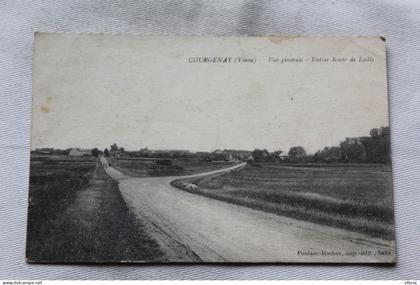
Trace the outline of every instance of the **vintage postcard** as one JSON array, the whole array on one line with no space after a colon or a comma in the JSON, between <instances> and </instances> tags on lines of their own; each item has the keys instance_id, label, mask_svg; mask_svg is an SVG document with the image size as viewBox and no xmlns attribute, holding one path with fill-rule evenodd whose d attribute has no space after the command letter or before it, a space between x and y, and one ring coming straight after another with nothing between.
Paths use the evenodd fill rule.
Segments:
<instances>
[{"instance_id":1,"label":"vintage postcard","mask_svg":"<svg viewBox=\"0 0 420 285\"><path fill-rule=\"evenodd\" d=\"M29 262L197 262L390 263L396 261L386 66L385 40L380 37L224 37L149 36L120 34L70 34L36 33L34 47L33 84L33 110L26 257Z\"/></svg>"}]
</instances>

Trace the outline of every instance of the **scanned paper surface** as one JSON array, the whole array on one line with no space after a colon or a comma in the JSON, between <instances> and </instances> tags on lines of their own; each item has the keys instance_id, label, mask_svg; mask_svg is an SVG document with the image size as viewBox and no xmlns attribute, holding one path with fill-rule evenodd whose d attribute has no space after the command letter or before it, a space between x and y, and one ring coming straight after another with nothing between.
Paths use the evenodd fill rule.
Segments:
<instances>
[{"instance_id":1,"label":"scanned paper surface","mask_svg":"<svg viewBox=\"0 0 420 285\"><path fill-rule=\"evenodd\" d=\"M385 40L379 37L197 37L84 34L58 34L36 33L33 74L33 110L27 244L26 255L29 262L273 262L392 263L396 261L386 70Z\"/></svg>"}]
</instances>

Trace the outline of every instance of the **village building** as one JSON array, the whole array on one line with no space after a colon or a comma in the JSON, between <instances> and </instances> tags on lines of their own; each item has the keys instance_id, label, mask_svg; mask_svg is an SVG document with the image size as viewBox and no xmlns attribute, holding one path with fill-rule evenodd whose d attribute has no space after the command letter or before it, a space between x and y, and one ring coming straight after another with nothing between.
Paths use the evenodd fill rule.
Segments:
<instances>
[{"instance_id":1,"label":"village building","mask_svg":"<svg viewBox=\"0 0 420 285\"><path fill-rule=\"evenodd\" d=\"M71 156L90 156L92 151L91 149L72 148L69 153L68 155Z\"/></svg>"},{"instance_id":2,"label":"village building","mask_svg":"<svg viewBox=\"0 0 420 285\"><path fill-rule=\"evenodd\" d=\"M37 154L46 155L50 155L54 153L54 149L52 148L38 148L37 150L36 148L34 152Z\"/></svg>"}]
</instances>

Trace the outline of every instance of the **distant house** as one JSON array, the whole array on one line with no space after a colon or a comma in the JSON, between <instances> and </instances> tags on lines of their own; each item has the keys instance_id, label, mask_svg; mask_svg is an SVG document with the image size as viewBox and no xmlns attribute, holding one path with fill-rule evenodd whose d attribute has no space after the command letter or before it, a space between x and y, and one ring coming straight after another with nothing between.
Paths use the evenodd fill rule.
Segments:
<instances>
[{"instance_id":1,"label":"distant house","mask_svg":"<svg viewBox=\"0 0 420 285\"><path fill-rule=\"evenodd\" d=\"M215 161L228 161L229 159L228 155L223 151L218 149L212 152L212 160Z\"/></svg>"},{"instance_id":2,"label":"distant house","mask_svg":"<svg viewBox=\"0 0 420 285\"><path fill-rule=\"evenodd\" d=\"M52 148L38 148L37 150L36 148L34 152L37 154L48 155L50 155L54 153L54 149Z\"/></svg>"},{"instance_id":3,"label":"distant house","mask_svg":"<svg viewBox=\"0 0 420 285\"><path fill-rule=\"evenodd\" d=\"M89 149L84 149L76 148L72 148L69 153L68 155L71 156L89 156L91 155L91 151L93 150Z\"/></svg>"},{"instance_id":4,"label":"distant house","mask_svg":"<svg viewBox=\"0 0 420 285\"><path fill-rule=\"evenodd\" d=\"M283 154L282 154L278 156L279 161L283 161L286 162L290 160L290 159L289 155Z\"/></svg>"},{"instance_id":5,"label":"distant house","mask_svg":"<svg viewBox=\"0 0 420 285\"><path fill-rule=\"evenodd\" d=\"M241 150L225 149L223 152L227 154L227 159L231 161L233 160L237 160L246 161L252 156L252 152L250 151L245 150Z\"/></svg>"}]
</instances>

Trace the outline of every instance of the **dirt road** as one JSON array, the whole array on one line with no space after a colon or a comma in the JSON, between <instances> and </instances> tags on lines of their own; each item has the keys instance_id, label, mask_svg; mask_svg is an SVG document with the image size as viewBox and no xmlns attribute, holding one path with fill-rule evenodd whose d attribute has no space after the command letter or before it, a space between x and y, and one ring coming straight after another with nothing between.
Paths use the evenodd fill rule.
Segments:
<instances>
[{"instance_id":1,"label":"dirt road","mask_svg":"<svg viewBox=\"0 0 420 285\"><path fill-rule=\"evenodd\" d=\"M394 243L353 232L293 219L224 202L189 193L172 187L170 182L181 177L160 177L132 178L125 175L112 167L107 167L106 171L110 176L119 181L119 188L125 200L139 218L148 221L151 234L160 244L162 248L168 255L169 261L242 262L390 262L393 260ZM243 165L238 165L221 171L231 171ZM199 176L215 173L219 171L188 176Z\"/></svg>"}]
</instances>

